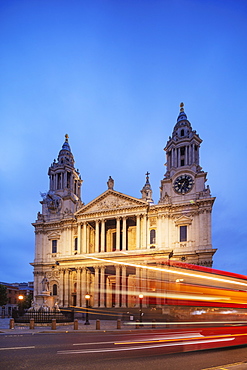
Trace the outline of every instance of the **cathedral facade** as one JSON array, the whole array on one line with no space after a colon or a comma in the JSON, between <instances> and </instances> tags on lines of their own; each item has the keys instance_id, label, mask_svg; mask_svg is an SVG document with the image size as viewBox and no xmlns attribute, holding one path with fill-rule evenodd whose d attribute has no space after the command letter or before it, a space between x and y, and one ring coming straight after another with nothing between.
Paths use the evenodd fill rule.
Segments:
<instances>
[{"instance_id":1,"label":"cathedral facade","mask_svg":"<svg viewBox=\"0 0 247 370\"><path fill-rule=\"evenodd\" d=\"M140 199L119 192L114 189L114 180L109 176L106 191L87 204L81 201L81 187L82 181L79 171L74 168L74 159L67 136L57 158L51 165L48 172L50 183L48 192L42 195L42 211L38 213L37 219L33 225L35 229L35 258L32 264L34 268L34 298L40 304L46 303L51 307L56 304L62 307L76 306L83 307L89 304L93 307L139 307L139 293L143 294L143 308L155 304L159 307L162 303L159 274L163 274L156 267L161 267L164 261L181 261L211 267L215 251L212 247L211 238L211 213L215 198L211 196L209 186L205 186L207 173L203 171L200 165L199 149L202 141L188 120L181 102L179 116L165 148L167 169L164 177L161 181L159 202L155 205L152 199L152 190L149 180L149 172L146 173L146 182L143 187ZM148 292L156 292L150 301Z\"/></svg>"}]
</instances>

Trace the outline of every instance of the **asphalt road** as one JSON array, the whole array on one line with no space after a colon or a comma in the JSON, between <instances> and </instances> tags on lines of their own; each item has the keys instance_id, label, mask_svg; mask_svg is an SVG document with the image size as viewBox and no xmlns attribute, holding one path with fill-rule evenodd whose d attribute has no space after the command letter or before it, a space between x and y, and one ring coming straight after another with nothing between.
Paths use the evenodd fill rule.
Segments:
<instances>
[{"instance_id":1,"label":"asphalt road","mask_svg":"<svg viewBox=\"0 0 247 370\"><path fill-rule=\"evenodd\" d=\"M32 369L36 370L43 369L61 369L116 370L144 370L149 369L156 370L201 370L220 366L219 369L230 370L242 370L247 369L247 364L228 366L230 364L247 361L247 347L239 347L179 353L178 352L172 353L171 349L157 345L157 339L161 339L161 334L153 333L151 338L149 333L122 333L61 333L9 334L0 334L0 370L11 369L11 370L28 369ZM150 338L156 342L155 346L149 346ZM175 345L174 351L178 351Z\"/></svg>"}]
</instances>

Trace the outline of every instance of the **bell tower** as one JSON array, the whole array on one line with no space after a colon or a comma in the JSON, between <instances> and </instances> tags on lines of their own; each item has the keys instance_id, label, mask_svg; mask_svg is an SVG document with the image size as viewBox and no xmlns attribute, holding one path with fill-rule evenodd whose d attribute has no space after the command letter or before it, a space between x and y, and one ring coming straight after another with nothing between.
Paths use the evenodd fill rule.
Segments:
<instances>
[{"instance_id":1,"label":"bell tower","mask_svg":"<svg viewBox=\"0 0 247 370\"><path fill-rule=\"evenodd\" d=\"M187 199L196 201L198 198L210 195L210 191L208 185L205 189L205 185L207 173L203 171L200 165L200 160L199 151L202 140L192 127L184 111L184 104L180 103L180 112L173 130L172 137L170 137L164 149L166 153L166 164L167 170L161 184L160 203L164 202L167 196L171 197L173 202L180 202Z\"/></svg>"},{"instance_id":2,"label":"bell tower","mask_svg":"<svg viewBox=\"0 0 247 370\"><path fill-rule=\"evenodd\" d=\"M205 186L207 179L207 173L202 170L199 153L202 140L197 133L192 127L184 111L184 104L181 103L178 117L171 136L170 136L164 149L166 153L166 164L167 169L163 179L161 182L159 206L169 206L169 213L167 216L170 221L170 232L174 236L172 244L175 259L208 266L212 266L212 257L216 250L212 249L211 238L211 214L213 205L215 198L211 196L209 185Z\"/></svg>"},{"instance_id":3,"label":"bell tower","mask_svg":"<svg viewBox=\"0 0 247 370\"><path fill-rule=\"evenodd\" d=\"M42 205L42 214L44 218L53 219L62 218L71 215L82 205L81 198L81 187L82 181L78 170L75 169L74 165L75 161L68 141L69 137L66 133L65 137L65 141L58 155L57 162L55 159L49 168L48 173L50 182L49 185L49 190L47 193L41 194L43 198Z\"/></svg>"}]
</instances>

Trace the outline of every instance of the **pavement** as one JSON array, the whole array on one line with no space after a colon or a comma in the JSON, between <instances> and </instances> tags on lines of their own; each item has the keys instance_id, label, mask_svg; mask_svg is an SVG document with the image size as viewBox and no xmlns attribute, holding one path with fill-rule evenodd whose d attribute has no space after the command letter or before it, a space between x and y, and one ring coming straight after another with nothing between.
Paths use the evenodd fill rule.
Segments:
<instances>
[{"instance_id":1,"label":"pavement","mask_svg":"<svg viewBox=\"0 0 247 370\"><path fill-rule=\"evenodd\" d=\"M90 325L85 325L85 320L78 319L78 329L75 330L74 323L56 323L56 329L52 329L52 323L44 324L40 324L36 323L34 329L30 329L30 324L18 323L14 323L14 328L10 329L10 318L0 318L0 334L7 334L46 333L53 333L57 332L61 333L72 332L84 332L115 331L122 332L124 331L129 332L136 329L136 323L133 322L127 323L120 322L120 328L118 328L118 324L117 320L100 320L100 328L96 328L96 320L89 320ZM151 327L147 325L141 328L147 329ZM97 322L97 326L99 325Z\"/></svg>"}]
</instances>

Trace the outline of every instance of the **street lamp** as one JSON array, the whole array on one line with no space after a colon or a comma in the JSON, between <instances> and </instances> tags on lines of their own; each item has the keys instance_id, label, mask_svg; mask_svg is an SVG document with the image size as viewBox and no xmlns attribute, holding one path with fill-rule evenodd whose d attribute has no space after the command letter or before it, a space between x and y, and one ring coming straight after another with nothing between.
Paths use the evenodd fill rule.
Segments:
<instances>
[{"instance_id":1,"label":"street lamp","mask_svg":"<svg viewBox=\"0 0 247 370\"><path fill-rule=\"evenodd\" d=\"M140 312L140 322L142 322L142 301L144 296L142 295L144 294L139 294L139 298Z\"/></svg>"},{"instance_id":2,"label":"street lamp","mask_svg":"<svg viewBox=\"0 0 247 370\"><path fill-rule=\"evenodd\" d=\"M19 295L18 297L20 304L20 313L22 316L23 310L23 302L24 296L23 295Z\"/></svg>"},{"instance_id":3,"label":"street lamp","mask_svg":"<svg viewBox=\"0 0 247 370\"><path fill-rule=\"evenodd\" d=\"M84 325L90 325L88 318L89 314L88 316L88 311L89 303L90 295L88 294L85 295L86 303L86 323L85 321Z\"/></svg>"}]
</instances>

